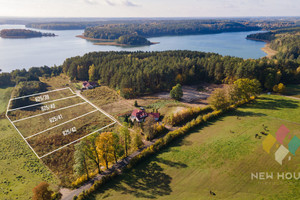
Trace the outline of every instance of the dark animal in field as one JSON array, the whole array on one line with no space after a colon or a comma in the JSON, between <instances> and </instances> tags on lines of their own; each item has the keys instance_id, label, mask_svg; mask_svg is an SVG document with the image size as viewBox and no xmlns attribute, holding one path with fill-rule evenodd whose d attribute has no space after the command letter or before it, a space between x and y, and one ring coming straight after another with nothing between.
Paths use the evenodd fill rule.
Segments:
<instances>
[{"instance_id":1,"label":"dark animal in field","mask_svg":"<svg viewBox=\"0 0 300 200\"><path fill-rule=\"evenodd\" d=\"M216 194L214 192L210 191L210 195L216 196Z\"/></svg>"},{"instance_id":2,"label":"dark animal in field","mask_svg":"<svg viewBox=\"0 0 300 200\"><path fill-rule=\"evenodd\" d=\"M266 133L262 131L261 133L260 131L261 134L267 136L269 134L267 133Z\"/></svg>"},{"instance_id":3,"label":"dark animal in field","mask_svg":"<svg viewBox=\"0 0 300 200\"><path fill-rule=\"evenodd\" d=\"M262 137L263 136L259 136L257 133L255 136L255 138L261 139Z\"/></svg>"},{"instance_id":4,"label":"dark animal in field","mask_svg":"<svg viewBox=\"0 0 300 200\"><path fill-rule=\"evenodd\" d=\"M265 131L270 131L266 128L268 128L268 126L265 126L264 124L262 125Z\"/></svg>"},{"instance_id":5,"label":"dark animal in field","mask_svg":"<svg viewBox=\"0 0 300 200\"><path fill-rule=\"evenodd\" d=\"M234 131L230 130L230 133L236 133Z\"/></svg>"}]
</instances>

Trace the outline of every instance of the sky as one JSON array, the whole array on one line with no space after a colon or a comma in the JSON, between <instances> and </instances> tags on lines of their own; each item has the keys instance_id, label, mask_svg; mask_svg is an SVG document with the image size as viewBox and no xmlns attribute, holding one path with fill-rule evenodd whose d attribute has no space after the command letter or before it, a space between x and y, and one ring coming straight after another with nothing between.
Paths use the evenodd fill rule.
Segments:
<instances>
[{"instance_id":1,"label":"sky","mask_svg":"<svg viewBox=\"0 0 300 200\"><path fill-rule=\"evenodd\" d=\"M0 16L19 17L228 17L251 16L300 16L300 0L0 0Z\"/></svg>"}]
</instances>

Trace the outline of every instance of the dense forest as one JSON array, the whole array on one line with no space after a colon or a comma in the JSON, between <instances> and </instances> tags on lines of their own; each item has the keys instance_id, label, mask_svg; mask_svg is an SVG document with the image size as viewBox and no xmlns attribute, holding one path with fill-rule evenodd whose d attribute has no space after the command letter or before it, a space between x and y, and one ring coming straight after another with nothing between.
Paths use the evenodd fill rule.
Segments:
<instances>
[{"instance_id":1,"label":"dense forest","mask_svg":"<svg viewBox=\"0 0 300 200\"><path fill-rule=\"evenodd\" d=\"M142 23L120 24L112 24L104 25L93 27L89 27L85 29L84 36L89 38L102 39L117 39L121 36L126 35L139 35L145 37L154 37L170 35L187 35L198 34L219 33L223 32L244 31L259 30L259 27L251 26L247 26L237 22L215 21L191 20L166 20L150 23Z\"/></svg>"},{"instance_id":2,"label":"dense forest","mask_svg":"<svg viewBox=\"0 0 300 200\"><path fill-rule=\"evenodd\" d=\"M275 56L276 58L281 59L297 59L299 62L300 60L300 30L297 34L289 33L277 35L275 40L272 40L270 44L270 48L271 48L278 51L278 52Z\"/></svg>"},{"instance_id":3,"label":"dense forest","mask_svg":"<svg viewBox=\"0 0 300 200\"><path fill-rule=\"evenodd\" d=\"M299 64L294 60L270 60L266 58L256 60L252 59L245 60L241 58L222 56L217 54L189 51L166 51L162 52L97 52L89 53L81 57L67 58L63 65L63 72L70 76L70 79L99 81L100 83L120 91L123 96L129 98L140 95L161 91L168 91L177 83L188 85L191 84L197 84L202 82L229 83L239 78L255 78L261 82L262 86L266 89L271 90L275 84L280 82L287 83L298 83L300 79L300 71Z\"/></svg>"},{"instance_id":4,"label":"dense forest","mask_svg":"<svg viewBox=\"0 0 300 200\"><path fill-rule=\"evenodd\" d=\"M13 71L9 73L0 73L0 87L16 85L21 82L34 81L39 81L39 77L48 77L60 75L62 71L62 67L53 66L55 67L42 66L44 67L31 67L28 71L24 69L20 70L18 69Z\"/></svg>"},{"instance_id":5,"label":"dense forest","mask_svg":"<svg viewBox=\"0 0 300 200\"><path fill-rule=\"evenodd\" d=\"M253 34L247 36L247 39L257 40L269 42L271 46L269 47L279 52L275 55L275 58L280 59L296 59L300 62L300 27L294 27L296 28L282 29L276 30L263 33L259 33Z\"/></svg>"},{"instance_id":6,"label":"dense forest","mask_svg":"<svg viewBox=\"0 0 300 200\"><path fill-rule=\"evenodd\" d=\"M44 33L36 31L29 30L25 29L2 29L0 33L0 37L5 38L24 38L41 37L52 37L56 35L53 33Z\"/></svg>"}]
</instances>

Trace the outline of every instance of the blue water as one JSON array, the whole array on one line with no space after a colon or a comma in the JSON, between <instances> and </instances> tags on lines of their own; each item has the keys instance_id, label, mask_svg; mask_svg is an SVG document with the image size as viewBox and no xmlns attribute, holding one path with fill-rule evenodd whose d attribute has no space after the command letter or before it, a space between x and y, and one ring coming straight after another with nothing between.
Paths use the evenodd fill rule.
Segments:
<instances>
[{"instance_id":1,"label":"blue water","mask_svg":"<svg viewBox=\"0 0 300 200\"><path fill-rule=\"evenodd\" d=\"M9 72L15 69L29 68L33 66L46 66L61 65L66 58L85 54L86 53L94 51L153 51L176 50L191 50L218 53L222 55L227 55L245 58L245 59L250 58L256 59L267 55L260 49L266 44L263 42L251 41L245 39L246 35L255 32L238 32L214 34L183 36L174 36L158 37L148 38L152 42L159 42L159 44L149 46L137 47L125 47L93 45L93 43L74 36L83 34L83 30L52 31L32 29L38 31L55 33L58 37L49 37L22 39L8 39L0 38L0 69L5 72ZM11 28L25 28L25 25L0 25L0 29Z\"/></svg>"}]
</instances>

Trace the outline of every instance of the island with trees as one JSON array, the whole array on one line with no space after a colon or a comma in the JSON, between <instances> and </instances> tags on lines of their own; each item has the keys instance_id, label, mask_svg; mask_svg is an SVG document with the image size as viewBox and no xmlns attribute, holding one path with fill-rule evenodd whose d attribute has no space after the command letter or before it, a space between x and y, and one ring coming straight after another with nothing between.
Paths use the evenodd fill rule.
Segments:
<instances>
[{"instance_id":1,"label":"island with trees","mask_svg":"<svg viewBox=\"0 0 300 200\"><path fill-rule=\"evenodd\" d=\"M26 38L43 37L54 37L57 36L53 33L43 33L38 31L34 31L26 29L2 29L0 33L0 37L5 38Z\"/></svg>"},{"instance_id":2,"label":"island with trees","mask_svg":"<svg viewBox=\"0 0 300 200\"><path fill-rule=\"evenodd\" d=\"M122 35L124 36L120 36L118 39L112 40L108 40L102 39L98 40L96 39L92 41L97 41L93 44L98 45L105 45L122 46L144 46L148 45L157 44L156 42L151 42L147 39L144 37L137 35Z\"/></svg>"}]
</instances>

